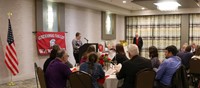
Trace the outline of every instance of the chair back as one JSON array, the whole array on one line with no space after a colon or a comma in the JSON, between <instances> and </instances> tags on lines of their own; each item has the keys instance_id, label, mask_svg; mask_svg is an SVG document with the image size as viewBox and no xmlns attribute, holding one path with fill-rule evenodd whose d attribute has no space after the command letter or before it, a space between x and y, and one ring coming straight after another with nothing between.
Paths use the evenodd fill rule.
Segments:
<instances>
[{"instance_id":1,"label":"chair back","mask_svg":"<svg viewBox=\"0 0 200 88\"><path fill-rule=\"evenodd\" d=\"M37 67L37 73L40 85L40 88L46 88L46 85L45 78L43 70L39 67Z\"/></svg>"},{"instance_id":2,"label":"chair back","mask_svg":"<svg viewBox=\"0 0 200 88\"><path fill-rule=\"evenodd\" d=\"M35 75L36 80L37 88L39 88L38 82L38 78L37 69L38 67L36 63L34 63Z\"/></svg>"},{"instance_id":3,"label":"chair back","mask_svg":"<svg viewBox=\"0 0 200 88\"><path fill-rule=\"evenodd\" d=\"M71 87L72 88L93 88L92 82L92 78L91 75L85 72L79 71L75 72L74 72L69 76L69 80Z\"/></svg>"},{"instance_id":4,"label":"chair back","mask_svg":"<svg viewBox=\"0 0 200 88\"><path fill-rule=\"evenodd\" d=\"M136 75L136 88L153 88L154 86L154 82L155 76L156 74L154 70L149 68L145 68L147 69L140 70Z\"/></svg>"},{"instance_id":5,"label":"chair back","mask_svg":"<svg viewBox=\"0 0 200 88\"><path fill-rule=\"evenodd\" d=\"M186 69L182 64L176 71L173 75L171 81L171 85L172 87L170 88L189 88L189 86L187 76Z\"/></svg>"},{"instance_id":6,"label":"chair back","mask_svg":"<svg viewBox=\"0 0 200 88\"><path fill-rule=\"evenodd\" d=\"M194 58L190 59L190 63L189 61L190 65L190 67L189 67L191 75L192 74L200 74L200 68L199 70L200 64L200 59Z\"/></svg>"}]
</instances>

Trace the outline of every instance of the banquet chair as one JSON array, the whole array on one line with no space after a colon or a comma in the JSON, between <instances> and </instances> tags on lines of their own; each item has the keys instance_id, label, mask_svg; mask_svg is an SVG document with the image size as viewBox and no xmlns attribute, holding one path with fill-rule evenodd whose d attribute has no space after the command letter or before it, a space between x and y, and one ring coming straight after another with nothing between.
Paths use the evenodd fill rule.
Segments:
<instances>
[{"instance_id":1,"label":"banquet chair","mask_svg":"<svg viewBox=\"0 0 200 88\"><path fill-rule=\"evenodd\" d=\"M171 88L189 88L189 86L187 76L186 68L182 65L176 70L176 71L173 75L171 81Z\"/></svg>"},{"instance_id":2,"label":"banquet chair","mask_svg":"<svg viewBox=\"0 0 200 88\"><path fill-rule=\"evenodd\" d=\"M91 75L85 72L81 71L75 71L77 72L73 72L69 77L69 81L71 86L71 88L93 88L92 82L92 78Z\"/></svg>"},{"instance_id":3,"label":"banquet chair","mask_svg":"<svg viewBox=\"0 0 200 88\"><path fill-rule=\"evenodd\" d=\"M40 86L40 88L46 88L46 86L44 74L43 70L39 67L37 67L37 75L39 80Z\"/></svg>"},{"instance_id":4,"label":"banquet chair","mask_svg":"<svg viewBox=\"0 0 200 88\"><path fill-rule=\"evenodd\" d=\"M37 69L38 67L36 63L34 63L35 75L36 80L37 88L39 88L38 82L38 78Z\"/></svg>"},{"instance_id":5,"label":"banquet chair","mask_svg":"<svg viewBox=\"0 0 200 88\"><path fill-rule=\"evenodd\" d=\"M197 87L198 85L198 83L200 79L200 68L199 70L200 64L200 59L194 58L192 59L190 59L189 64L190 62L189 66L189 70L190 78L192 82L192 85Z\"/></svg>"},{"instance_id":6,"label":"banquet chair","mask_svg":"<svg viewBox=\"0 0 200 88\"><path fill-rule=\"evenodd\" d=\"M155 76L156 74L154 70L149 68L147 68L140 70L136 75L136 87L134 88L153 88L154 86L154 82Z\"/></svg>"}]
</instances>

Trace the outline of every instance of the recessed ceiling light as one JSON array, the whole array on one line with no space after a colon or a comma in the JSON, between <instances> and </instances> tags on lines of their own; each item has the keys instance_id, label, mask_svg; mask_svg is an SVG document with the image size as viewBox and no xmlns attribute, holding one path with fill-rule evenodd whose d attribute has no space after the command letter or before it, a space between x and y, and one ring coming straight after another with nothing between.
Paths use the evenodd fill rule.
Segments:
<instances>
[{"instance_id":1,"label":"recessed ceiling light","mask_svg":"<svg viewBox=\"0 0 200 88\"><path fill-rule=\"evenodd\" d=\"M124 0L124 1L121 2L126 3L126 1Z\"/></svg>"},{"instance_id":2,"label":"recessed ceiling light","mask_svg":"<svg viewBox=\"0 0 200 88\"><path fill-rule=\"evenodd\" d=\"M146 8L143 8L145 7L141 8L143 10Z\"/></svg>"},{"instance_id":3,"label":"recessed ceiling light","mask_svg":"<svg viewBox=\"0 0 200 88\"><path fill-rule=\"evenodd\" d=\"M172 1L165 1L156 3L153 4L157 5L157 8L162 11L172 11L177 10L179 6L181 6L178 2Z\"/></svg>"}]
</instances>

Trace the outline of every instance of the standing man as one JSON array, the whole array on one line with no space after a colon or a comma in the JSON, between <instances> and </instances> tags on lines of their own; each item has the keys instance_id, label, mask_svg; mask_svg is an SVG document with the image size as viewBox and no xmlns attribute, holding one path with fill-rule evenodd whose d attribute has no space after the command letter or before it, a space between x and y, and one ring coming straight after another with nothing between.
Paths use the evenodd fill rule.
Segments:
<instances>
[{"instance_id":1,"label":"standing man","mask_svg":"<svg viewBox=\"0 0 200 88\"><path fill-rule=\"evenodd\" d=\"M79 64L79 60L80 62L79 57L79 49L81 45L82 47L82 41L79 39L81 39L81 35L78 31L75 36L76 36L76 38L72 40L73 52L74 57L77 64Z\"/></svg>"},{"instance_id":2,"label":"standing man","mask_svg":"<svg viewBox=\"0 0 200 88\"><path fill-rule=\"evenodd\" d=\"M120 69L116 69L116 71L119 73L116 73L117 79L119 79L119 80L124 78L124 82L122 86L122 88L134 88L136 85L136 73L143 69L148 68L152 68L152 65L150 60L143 57L139 56L139 51L137 45L133 44L129 44L131 45L128 45L128 51L129 57L132 59L123 62L122 65L122 67L120 71L118 70Z\"/></svg>"},{"instance_id":3,"label":"standing man","mask_svg":"<svg viewBox=\"0 0 200 88\"><path fill-rule=\"evenodd\" d=\"M181 64L181 59L177 56L176 55L178 51L176 47L173 45L166 47L165 50L165 54L166 58L163 62L162 65L161 63L157 71L156 76L157 83L156 88L171 88L171 82L173 75L180 66Z\"/></svg>"},{"instance_id":4,"label":"standing man","mask_svg":"<svg viewBox=\"0 0 200 88\"><path fill-rule=\"evenodd\" d=\"M136 44L138 46L139 50L139 54L141 54L142 47L143 45L143 41L141 37L139 36L137 32L136 32L135 36L133 40L133 44Z\"/></svg>"}]
</instances>

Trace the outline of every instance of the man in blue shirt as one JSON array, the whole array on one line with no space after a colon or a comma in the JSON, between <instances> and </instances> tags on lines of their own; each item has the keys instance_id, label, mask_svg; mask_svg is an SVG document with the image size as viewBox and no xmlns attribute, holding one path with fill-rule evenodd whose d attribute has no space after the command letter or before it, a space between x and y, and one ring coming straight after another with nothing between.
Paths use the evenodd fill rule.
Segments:
<instances>
[{"instance_id":1,"label":"man in blue shirt","mask_svg":"<svg viewBox=\"0 0 200 88\"><path fill-rule=\"evenodd\" d=\"M176 55L178 51L176 47L173 45L166 47L165 50L165 55L167 59L163 61L163 62L159 67L157 71L156 77L157 83L157 88L170 88L171 84L172 77L173 75L180 66L181 64L181 59L178 57Z\"/></svg>"},{"instance_id":2,"label":"man in blue shirt","mask_svg":"<svg viewBox=\"0 0 200 88\"><path fill-rule=\"evenodd\" d=\"M47 68L45 73L46 83L47 88L66 88L66 83L68 78L71 73L71 71L69 67L65 64L68 60L68 56L69 58L68 54L65 52L66 51L62 49L58 51L56 55L57 58L50 62L50 63Z\"/></svg>"}]
</instances>

